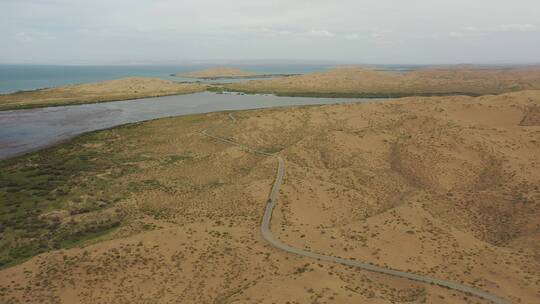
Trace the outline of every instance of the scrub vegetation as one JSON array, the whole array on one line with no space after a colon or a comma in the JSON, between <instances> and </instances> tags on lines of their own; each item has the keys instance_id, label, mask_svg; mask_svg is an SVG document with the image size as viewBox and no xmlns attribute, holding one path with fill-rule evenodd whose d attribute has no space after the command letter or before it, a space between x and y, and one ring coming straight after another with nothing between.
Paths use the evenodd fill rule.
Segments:
<instances>
[{"instance_id":1,"label":"scrub vegetation","mask_svg":"<svg viewBox=\"0 0 540 304\"><path fill-rule=\"evenodd\" d=\"M120 181L121 177L136 171L136 164L145 158L124 155L119 146L114 145L115 131L110 130L82 136L72 142L20 157L0 162L0 231L2 235L0 242L0 268L12 265L39 253L54 249L64 248L103 234L121 224L123 216L114 209L114 204L130 194Z\"/></svg>"},{"instance_id":2,"label":"scrub vegetation","mask_svg":"<svg viewBox=\"0 0 540 304\"><path fill-rule=\"evenodd\" d=\"M261 218L276 171L276 158L257 155L201 135L202 130L262 150L276 152L284 159L286 171L270 227L276 238L290 245L325 254L462 283L496 294L512 303L539 303L540 274L538 232L540 213L540 91L527 91L491 96L414 97L368 103L276 108L235 112L235 124L226 112L161 119L88 134L66 144L0 163L0 208L3 225L1 247L4 269L0 271L0 303L175 303L288 303L488 303L468 295L431 285L410 281L289 254L270 246L259 234Z\"/></svg>"},{"instance_id":3,"label":"scrub vegetation","mask_svg":"<svg viewBox=\"0 0 540 304\"><path fill-rule=\"evenodd\" d=\"M263 93L287 96L326 97L381 98L393 98L411 96L440 96L461 95L476 96L490 94L498 94L523 90L540 89L540 68L504 69L485 69L456 67L446 68L433 68L404 72L377 71L353 67L344 67L322 72L312 73L303 75L237 83L225 85L225 89L250 93Z\"/></svg>"}]
</instances>

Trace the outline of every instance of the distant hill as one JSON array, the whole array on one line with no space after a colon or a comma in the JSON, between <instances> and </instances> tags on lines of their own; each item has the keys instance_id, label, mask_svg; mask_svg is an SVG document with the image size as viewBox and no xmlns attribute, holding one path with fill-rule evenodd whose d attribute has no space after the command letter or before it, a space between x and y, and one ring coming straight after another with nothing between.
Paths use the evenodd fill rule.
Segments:
<instances>
[{"instance_id":1,"label":"distant hill","mask_svg":"<svg viewBox=\"0 0 540 304\"><path fill-rule=\"evenodd\" d=\"M272 93L280 95L299 96L337 96L364 97L395 97L417 95L451 95L456 94L473 95L496 94L515 91L540 89L540 68L501 69L439 68L424 69L408 72L390 72L348 67L322 72L269 80L254 81L227 85L228 89L254 93Z\"/></svg>"},{"instance_id":2,"label":"distant hill","mask_svg":"<svg viewBox=\"0 0 540 304\"><path fill-rule=\"evenodd\" d=\"M184 94L204 91L206 86L198 84L187 84L174 82L155 78L133 77L91 83L65 86L61 87L30 91L26 91L5 95L0 95L0 110L38 107L62 105L92 103L110 101L163 96L169 95Z\"/></svg>"},{"instance_id":3,"label":"distant hill","mask_svg":"<svg viewBox=\"0 0 540 304\"><path fill-rule=\"evenodd\" d=\"M222 67L217 67L215 68L211 68L203 70L190 72L186 73L178 73L174 76L184 77L197 78L221 78L244 77L250 77L259 76L260 74L255 73L241 70L236 68Z\"/></svg>"}]
</instances>

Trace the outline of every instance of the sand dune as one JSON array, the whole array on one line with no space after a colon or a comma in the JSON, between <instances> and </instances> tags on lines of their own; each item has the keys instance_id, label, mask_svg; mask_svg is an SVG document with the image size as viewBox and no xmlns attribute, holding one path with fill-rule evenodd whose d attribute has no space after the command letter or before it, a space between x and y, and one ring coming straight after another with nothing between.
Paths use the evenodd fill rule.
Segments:
<instances>
[{"instance_id":1,"label":"sand dune","mask_svg":"<svg viewBox=\"0 0 540 304\"><path fill-rule=\"evenodd\" d=\"M277 152L286 160L287 170L271 228L275 236L287 243L316 252L361 260L476 286L515 303L537 303L540 278L540 221L540 131L536 118L540 100L540 91L526 91L495 96L414 97L382 102L244 111L236 113L235 125L225 113L163 119L93 134L49 151L46 155L29 155L10 163L0 163L4 179L10 180L1 197L16 199L10 189L25 181L37 180L52 169L49 157L65 156L78 162L66 162L56 178L69 173L70 188L51 189L49 202L57 211L46 209L34 221L59 219L59 225L19 234L18 242L33 243L41 237L50 240L68 231L87 231L88 226L108 233L74 243L76 247L43 253L22 264L0 271L0 301L31 303L81 302L92 303L174 302L191 303L239 302L244 303L303 303L321 302L344 303L487 303L473 297L436 287L294 256L272 248L260 237L258 228L275 170L275 159L257 156L201 136L199 131L210 127L216 135L252 145L258 149ZM120 226L109 231L107 220L120 221ZM1 240L5 249L17 245L8 239ZM13 179L10 174L27 174L33 178Z\"/></svg>"},{"instance_id":2,"label":"sand dune","mask_svg":"<svg viewBox=\"0 0 540 304\"><path fill-rule=\"evenodd\" d=\"M284 78L246 82L227 85L226 88L248 92L273 93L282 95L327 96L365 96L369 97L386 96L429 95L461 94L472 95L494 94L533 89L540 89L540 68L510 69L464 69L460 68L442 69L425 69L402 73L377 71L351 67Z\"/></svg>"}]
</instances>

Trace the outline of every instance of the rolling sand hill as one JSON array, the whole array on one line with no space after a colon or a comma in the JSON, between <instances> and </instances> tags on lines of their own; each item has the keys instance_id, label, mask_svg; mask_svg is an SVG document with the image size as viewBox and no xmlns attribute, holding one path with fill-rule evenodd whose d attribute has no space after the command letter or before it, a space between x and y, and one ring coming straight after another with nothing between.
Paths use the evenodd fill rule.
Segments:
<instances>
[{"instance_id":1,"label":"rolling sand hill","mask_svg":"<svg viewBox=\"0 0 540 304\"><path fill-rule=\"evenodd\" d=\"M243 111L235 114L237 122L233 125L226 113L169 118L93 133L65 145L0 163L0 192L2 227L0 258L5 267L41 252L26 262L0 270L0 303L453 303L488 303L451 290L288 254L271 247L259 236L259 224L276 168L275 158L258 156L200 135L201 130L209 128L213 134L279 154L285 161L286 173L271 227L277 238L296 247L469 284L493 293L513 303L540 303L540 123L539 118L540 91L527 91L493 96L415 97L364 104L350 104Z\"/></svg>"},{"instance_id":2,"label":"rolling sand hill","mask_svg":"<svg viewBox=\"0 0 540 304\"><path fill-rule=\"evenodd\" d=\"M258 76L259 74L251 72L241 70L236 68L220 67L212 68L203 70L186 73L179 73L175 76L185 77L206 79L211 78L222 78L245 77L251 77Z\"/></svg>"},{"instance_id":3,"label":"rolling sand hill","mask_svg":"<svg viewBox=\"0 0 540 304\"><path fill-rule=\"evenodd\" d=\"M379 97L393 96L397 97L413 95L453 95L457 94L472 95L494 94L532 89L540 89L540 68L508 69L501 70L491 69L462 69L458 68L440 69L426 69L402 73L378 71L356 68L340 68L329 71L269 80L263 80L232 84L226 85L227 89L256 93L272 93L280 95L303 96L334 96Z\"/></svg>"},{"instance_id":4,"label":"rolling sand hill","mask_svg":"<svg viewBox=\"0 0 540 304\"><path fill-rule=\"evenodd\" d=\"M197 84L182 84L159 79L151 78L134 77L93 83L83 84L31 91L27 91L5 95L0 95L0 110L49 106L89 103L101 102L117 100L123 100L171 95L192 93L206 90L206 86Z\"/></svg>"}]
</instances>

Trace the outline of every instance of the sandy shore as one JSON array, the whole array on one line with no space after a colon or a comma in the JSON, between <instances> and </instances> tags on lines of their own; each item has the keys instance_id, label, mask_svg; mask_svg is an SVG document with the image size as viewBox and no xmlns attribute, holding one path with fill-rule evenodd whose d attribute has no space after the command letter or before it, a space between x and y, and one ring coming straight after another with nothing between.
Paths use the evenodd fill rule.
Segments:
<instances>
[{"instance_id":1,"label":"sandy shore","mask_svg":"<svg viewBox=\"0 0 540 304\"><path fill-rule=\"evenodd\" d=\"M40 107L79 104L123 100L127 100L140 98L153 97L200 92L206 89L206 85L178 83L154 78L142 78L133 77L107 81L54 88L32 91L27 91L5 95L0 95L0 110Z\"/></svg>"}]
</instances>

